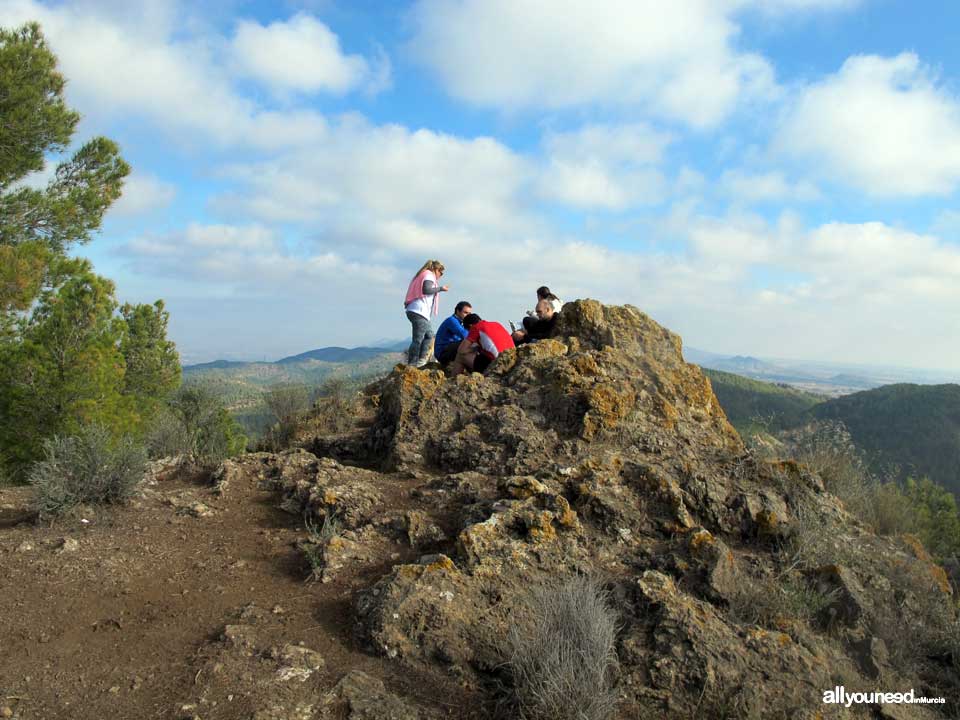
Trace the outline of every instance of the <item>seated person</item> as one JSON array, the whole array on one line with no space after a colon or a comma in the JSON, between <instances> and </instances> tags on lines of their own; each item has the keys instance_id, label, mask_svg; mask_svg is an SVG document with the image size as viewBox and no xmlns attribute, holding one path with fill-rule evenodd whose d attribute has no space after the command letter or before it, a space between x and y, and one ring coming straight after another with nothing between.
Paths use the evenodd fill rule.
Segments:
<instances>
[{"instance_id":1,"label":"seated person","mask_svg":"<svg viewBox=\"0 0 960 720\"><path fill-rule=\"evenodd\" d=\"M466 337L460 344L454 365L452 375L457 375L467 369L482 373L503 351L515 347L514 343L508 331L499 323L492 321L485 321L475 314L469 314L464 318L463 323L468 332Z\"/></svg>"},{"instance_id":2,"label":"seated person","mask_svg":"<svg viewBox=\"0 0 960 720\"><path fill-rule=\"evenodd\" d=\"M563 304L560 298L553 294L547 286L542 286L537 289L538 304L542 300L548 300L552 305L554 313L560 313ZM528 312L528 317L532 314Z\"/></svg>"},{"instance_id":3,"label":"seated person","mask_svg":"<svg viewBox=\"0 0 960 720\"><path fill-rule=\"evenodd\" d=\"M472 305L467 301L459 301L456 306L454 313L443 321L437 330L434 343L434 355L442 367L446 367L456 358L458 347L467 334L467 330L463 325L463 319L472 312Z\"/></svg>"},{"instance_id":4,"label":"seated person","mask_svg":"<svg viewBox=\"0 0 960 720\"><path fill-rule=\"evenodd\" d=\"M548 298L543 298L538 302L535 312L537 316L523 318L523 330L517 330L512 333L512 338L516 344L520 344L547 338L552 335L558 316L553 304Z\"/></svg>"}]
</instances>

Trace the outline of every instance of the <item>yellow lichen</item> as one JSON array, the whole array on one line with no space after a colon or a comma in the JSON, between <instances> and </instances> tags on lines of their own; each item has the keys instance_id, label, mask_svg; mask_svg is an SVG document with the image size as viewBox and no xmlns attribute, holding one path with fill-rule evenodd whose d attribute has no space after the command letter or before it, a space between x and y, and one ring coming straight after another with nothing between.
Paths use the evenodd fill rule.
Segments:
<instances>
[{"instance_id":1,"label":"yellow lichen","mask_svg":"<svg viewBox=\"0 0 960 720\"><path fill-rule=\"evenodd\" d=\"M755 519L758 535L762 537L767 537L777 535L779 528L779 518L775 512L768 510L762 510L756 514Z\"/></svg>"},{"instance_id":2,"label":"yellow lichen","mask_svg":"<svg viewBox=\"0 0 960 720\"><path fill-rule=\"evenodd\" d=\"M674 429L678 420L680 415L677 409L662 396L658 398L658 408L662 418L662 423L665 428L669 430Z\"/></svg>"},{"instance_id":3,"label":"yellow lichen","mask_svg":"<svg viewBox=\"0 0 960 720\"><path fill-rule=\"evenodd\" d=\"M398 577L413 579L418 579L424 573L424 566L408 564L397 566L396 570Z\"/></svg>"},{"instance_id":4,"label":"yellow lichen","mask_svg":"<svg viewBox=\"0 0 960 720\"><path fill-rule=\"evenodd\" d=\"M556 531L553 525L553 514L546 510L533 514L527 521L527 528L529 537L536 543L541 543L550 541L556 539Z\"/></svg>"},{"instance_id":5,"label":"yellow lichen","mask_svg":"<svg viewBox=\"0 0 960 720\"><path fill-rule=\"evenodd\" d=\"M426 571L439 571L454 572L456 571L456 567L452 560L445 555L440 555L438 559L426 565Z\"/></svg>"},{"instance_id":6,"label":"yellow lichen","mask_svg":"<svg viewBox=\"0 0 960 720\"><path fill-rule=\"evenodd\" d=\"M505 482L503 489L516 499L525 499L548 492L547 486L534 478L527 476L511 478Z\"/></svg>"},{"instance_id":7,"label":"yellow lichen","mask_svg":"<svg viewBox=\"0 0 960 720\"><path fill-rule=\"evenodd\" d=\"M591 376L595 376L600 373L600 369L592 355L584 354L583 355L579 355L573 360L572 364L576 371L582 375Z\"/></svg>"},{"instance_id":8,"label":"yellow lichen","mask_svg":"<svg viewBox=\"0 0 960 720\"><path fill-rule=\"evenodd\" d=\"M587 393L585 398L588 408L583 420L582 436L586 439L591 439L600 431L613 429L623 420L634 407L636 397L632 388L627 386L619 391L610 385L606 384L593 386Z\"/></svg>"},{"instance_id":9,"label":"yellow lichen","mask_svg":"<svg viewBox=\"0 0 960 720\"><path fill-rule=\"evenodd\" d=\"M567 528L571 528L576 526L578 522L578 518L577 514L570 506L569 502L563 496L557 496L556 501L558 508L555 514L556 522L561 526Z\"/></svg>"},{"instance_id":10,"label":"yellow lichen","mask_svg":"<svg viewBox=\"0 0 960 720\"><path fill-rule=\"evenodd\" d=\"M714 545L716 541L713 535L707 529L700 529L692 534L689 541L689 549L692 554L697 555Z\"/></svg>"}]
</instances>

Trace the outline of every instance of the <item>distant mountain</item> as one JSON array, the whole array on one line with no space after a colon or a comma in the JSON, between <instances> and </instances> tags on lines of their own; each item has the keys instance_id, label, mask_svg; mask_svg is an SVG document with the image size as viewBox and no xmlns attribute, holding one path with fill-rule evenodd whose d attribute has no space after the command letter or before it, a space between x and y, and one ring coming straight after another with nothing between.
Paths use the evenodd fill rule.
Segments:
<instances>
[{"instance_id":1,"label":"distant mountain","mask_svg":"<svg viewBox=\"0 0 960 720\"><path fill-rule=\"evenodd\" d=\"M281 364L301 363L308 361L315 361L333 363L355 363L362 362L396 351L392 349L379 347L361 347L355 348L327 347L308 351L276 361Z\"/></svg>"},{"instance_id":2,"label":"distant mountain","mask_svg":"<svg viewBox=\"0 0 960 720\"><path fill-rule=\"evenodd\" d=\"M243 361L217 360L215 361L182 366L184 371L199 371L219 369L224 369L234 367L239 367L248 365L251 363Z\"/></svg>"},{"instance_id":3,"label":"distant mountain","mask_svg":"<svg viewBox=\"0 0 960 720\"><path fill-rule=\"evenodd\" d=\"M184 366L184 380L188 383L203 383L215 389L227 404L235 411L260 404L263 391L276 384L299 384L315 387L332 377L355 379L385 373L403 357L390 349L364 347L356 348L328 347L311 350L273 362L244 362L220 360L206 363Z\"/></svg>"},{"instance_id":4,"label":"distant mountain","mask_svg":"<svg viewBox=\"0 0 960 720\"><path fill-rule=\"evenodd\" d=\"M706 368L735 374L763 381L790 385L800 389L830 396L838 396L891 384L907 382L925 384L956 382L960 378L960 374L940 371L893 367L761 358L747 355L728 356L687 346L684 350L685 359Z\"/></svg>"}]
</instances>

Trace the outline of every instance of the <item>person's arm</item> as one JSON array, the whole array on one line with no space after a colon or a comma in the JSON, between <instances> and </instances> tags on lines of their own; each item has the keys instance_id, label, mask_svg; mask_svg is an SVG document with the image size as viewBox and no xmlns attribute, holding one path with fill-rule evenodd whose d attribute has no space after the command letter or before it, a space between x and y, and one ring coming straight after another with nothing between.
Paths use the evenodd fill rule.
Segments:
<instances>
[{"instance_id":1,"label":"person's arm","mask_svg":"<svg viewBox=\"0 0 960 720\"><path fill-rule=\"evenodd\" d=\"M445 285L443 286L438 286L434 280L424 279L422 286L422 293L425 295L434 295L443 292L448 291L449 287Z\"/></svg>"}]
</instances>

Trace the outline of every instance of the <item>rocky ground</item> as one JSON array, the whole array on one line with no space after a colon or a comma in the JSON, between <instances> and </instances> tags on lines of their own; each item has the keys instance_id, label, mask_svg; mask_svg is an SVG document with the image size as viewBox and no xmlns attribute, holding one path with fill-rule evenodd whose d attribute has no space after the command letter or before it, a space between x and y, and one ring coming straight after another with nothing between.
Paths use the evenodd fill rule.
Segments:
<instances>
[{"instance_id":1,"label":"rocky ground","mask_svg":"<svg viewBox=\"0 0 960 720\"><path fill-rule=\"evenodd\" d=\"M23 521L22 499L5 492L0 543L5 588L0 603L4 647L0 656L0 701L19 717L377 718L511 716L516 680L503 660L507 631L530 620L530 590L564 577L585 576L603 588L616 622L616 718L949 717L956 711L960 643L951 586L913 538L878 537L853 519L813 474L792 462L761 462L745 451L699 369L683 361L680 339L634 308L580 301L564 306L556 338L506 353L483 375L447 379L438 369L399 368L366 390L354 430L334 437L303 430L300 448L279 454L255 453L226 463L204 485L158 475L133 506L44 529ZM946 707L823 705L822 693L834 687L953 695Z\"/></svg>"}]
</instances>

